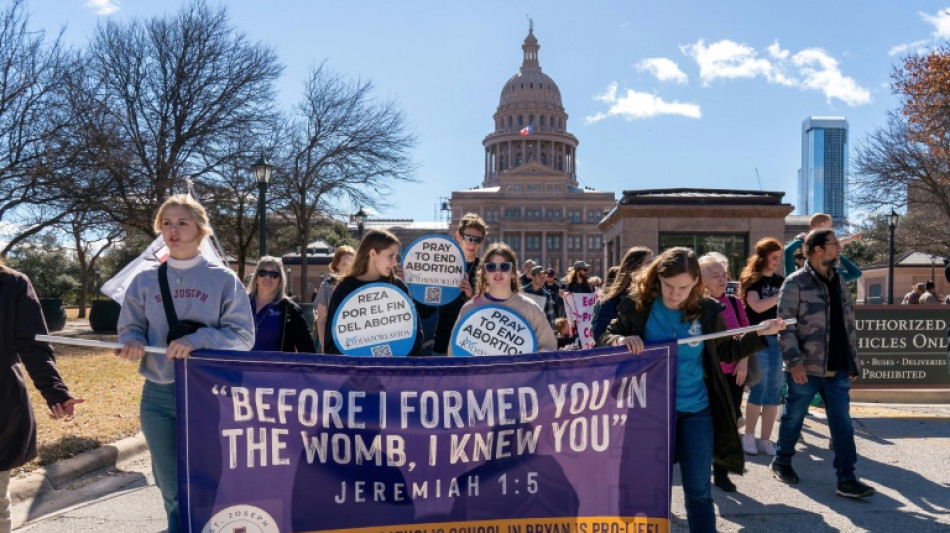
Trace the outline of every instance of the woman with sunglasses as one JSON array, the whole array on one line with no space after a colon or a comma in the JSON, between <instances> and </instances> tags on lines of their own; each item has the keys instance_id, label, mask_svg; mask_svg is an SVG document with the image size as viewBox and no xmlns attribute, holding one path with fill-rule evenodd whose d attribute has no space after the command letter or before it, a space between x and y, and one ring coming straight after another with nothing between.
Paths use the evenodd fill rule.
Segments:
<instances>
[{"instance_id":1,"label":"woman with sunglasses","mask_svg":"<svg viewBox=\"0 0 950 533\"><path fill-rule=\"evenodd\" d=\"M398 263L400 242L394 234L386 230L374 229L367 232L358 246L354 260L348 272L339 282L331 295L327 313L327 319L324 335L325 344L323 353L332 354L342 354L333 337L333 318L342 303L350 294L371 283L388 283L403 291L411 301L409 289L405 282L395 276L395 268ZM414 344L407 356L421 356L422 336L421 321L417 320L418 327ZM369 329L361 331L368 335L373 332Z\"/></svg>"},{"instance_id":2,"label":"woman with sunglasses","mask_svg":"<svg viewBox=\"0 0 950 533\"><path fill-rule=\"evenodd\" d=\"M526 320L531 327L537 340L537 352L557 351L557 341L550 324L541 308L530 298L520 293L519 274L516 267L517 259L511 248L502 243L495 243L488 247L482 258L476 288L477 296L463 305L459 317L463 317L474 308L487 305L498 305L513 310ZM448 355L452 356L452 347L450 343Z\"/></svg>"},{"instance_id":3,"label":"woman with sunglasses","mask_svg":"<svg viewBox=\"0 0 950 533\"><path fill-rule=\"evenodd\" d=\"M714 510L709 472L713 463L737 474L743 474L744 460L738 434L734 410L720 362L734 362L754 354L766 345L763 335L775 334L784 327L782 320L769 320L767 329L679 345L676 364L674 458L680 465L689 529L692 533L716 531ZM726 330L721 303L705 296L700 265L694 252L686 248L671 248L661 253L637 279L637 295L620 303L617 316L610 324L601 340L604 346L623 346L638 356L649 342L665 342Z\"/></svg>"},{"instance_id":4,"label":"woman with sunglasses","mask_svg":"<svg viewBox=\"0 0 950 533\"><path fill-rule=\"evenodd\" d=\"M247 288L248 295L255 317L255 343L252 351L273 351L315 353L316 349L300 307L286 295L286 280L281 259L271 256L265 256L260 258L254 274Z\"/></svg>"}]
</instances>

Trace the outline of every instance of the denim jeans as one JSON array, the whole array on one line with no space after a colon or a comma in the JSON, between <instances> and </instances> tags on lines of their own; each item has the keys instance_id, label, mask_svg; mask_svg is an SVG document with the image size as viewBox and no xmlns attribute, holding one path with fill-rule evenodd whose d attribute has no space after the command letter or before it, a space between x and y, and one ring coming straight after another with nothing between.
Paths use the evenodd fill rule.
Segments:
<instances>
[{"instance_id":1,"label":"denim jeans","mask_svg":"<svg viewBox=\"0 0 950 533\"><path fill-rule=\"evenodd\" d=\"M140 414L142 429L151 453L152 469L156 484L161 491L168 522L168 533L176 533L180 531L180 521L178 500L176 420L176 397L174 384L158 384L145 379L140 408Z\"/></svg>"},{"instance_id":2,"label":"denim jeans","mask_svg":"<svg viewBox=\"0 0 950 533\"><path fill-rule=\"evenodd\" d=\"M748 403L761 406L775 406L781 404L782 375L782 367L783 361L776 336L770 335L765 337L768 346L755 354L761 371L761 381L749 389Z\"/></svg>"},{"instance_id":3,"label":"denim jeans","mask_svg":"<svg viewBox=\"0 0 950 533\"><path fill-rule=\"evenodd\" d=\"M790 465L809 405L816 393L820 394L824 401L835 456L834 461L838 482L857 479L854 472L857 458L853 427L850 415L850 394L851 380L847 371L839 371L832 377L807 376L808 380L805 384L795 384L790 373L786 373L788 393L780 423L779 434L774 461L779 464Z\"/></svg>"},{"instance_id":4,"label":"denim jeans","mask_svg":"<svg viewBox=\"0 0 950 533\"><path fill-rule=\"evenodd\" d=\"M689 529L690 533L716 532L716 519L711 490L711 484L709 475L713 454L713 422L711 411L708 407L696 413L676 412L675 457L680 466Z\"/></svg>"}]
</instances>

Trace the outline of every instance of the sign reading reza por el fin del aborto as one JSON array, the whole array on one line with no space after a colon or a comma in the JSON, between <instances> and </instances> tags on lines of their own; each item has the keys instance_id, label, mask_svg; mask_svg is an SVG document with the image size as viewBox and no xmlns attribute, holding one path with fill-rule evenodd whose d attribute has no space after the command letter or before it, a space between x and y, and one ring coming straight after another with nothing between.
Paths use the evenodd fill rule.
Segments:
<instances>
[{"instance_id":1,"label":"sign reading reza por el fin del aborto","mask_svg":"<svg viewBox=\"0 0 950 533\"><path fill-rule=\"evenodd\" d=\"M950 314L945 306L908 306L860 305L855 307L858 353L862 363L862 371L854 386L946 387L950 389L950 373L947 366L948 338L948 322Z\"/></svg>"}]
</instances>

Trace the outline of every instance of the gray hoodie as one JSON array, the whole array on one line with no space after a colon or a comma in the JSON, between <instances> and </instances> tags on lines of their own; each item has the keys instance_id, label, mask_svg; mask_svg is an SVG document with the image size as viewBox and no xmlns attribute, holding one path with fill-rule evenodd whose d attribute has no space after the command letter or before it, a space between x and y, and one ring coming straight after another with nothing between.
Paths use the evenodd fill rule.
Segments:
<instances>
[{"instance_id":1,"label":"gray hoodie","mask_svg":"<svg viewBox=\"0 0 950 533\"><path fill-rule=\"evenodd\" d=\"M168 259L168 280L175 310L179 320L191 320L208 325L185 337L196 349L251 350L255 341L253 314L244 288L233 271L221 265L212 264L200 255L190 260ZM149 346L166 346L166 338L169 327L164 310L158 278L158 264L136 275L126 293L118 323L118 339L120 343L137 340ZM162 354L146 353L141 361L139 371L147 379L156 383L166 384L174 382L174 365Z\"/></svg>"}]
</instances>

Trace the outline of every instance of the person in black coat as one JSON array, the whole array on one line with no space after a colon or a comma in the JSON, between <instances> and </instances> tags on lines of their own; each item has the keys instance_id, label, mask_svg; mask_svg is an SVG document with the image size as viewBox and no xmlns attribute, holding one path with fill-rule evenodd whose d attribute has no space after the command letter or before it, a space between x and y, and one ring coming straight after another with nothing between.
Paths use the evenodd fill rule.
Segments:
<instances>
[{"instance_id":1,"label":"person in black coat","mask_svg":"<svg viewBox=\"0 0 950 533\"><path fill-rule=\"evenodd\" d=\"M286 295L286 278L281 259L270 256L264 256L259 260L253 276L248 285L248 296L255 315L255 338L254 351L272 351L313 353L317 351L307 323L299 306Z\"/></svg>"},{"instance_id":2,"label":"person in black coat","mask_svg":"<svg viewBox=\"0 0 950 533\"><path fill-rule=\"evenodd\" d=\"M35 341L35 335L48 333L38 298L28 277L3 265L0 260L0 531L10 531L11 526L9 481L11 470L22 465L36 457L36 427L25 381L24 368L48 404L51 418L69 421L73 419L75 405L85 401L72 395L63 381L56 367L52 348L48 343Z\"/></svg>"}]
</instances>

